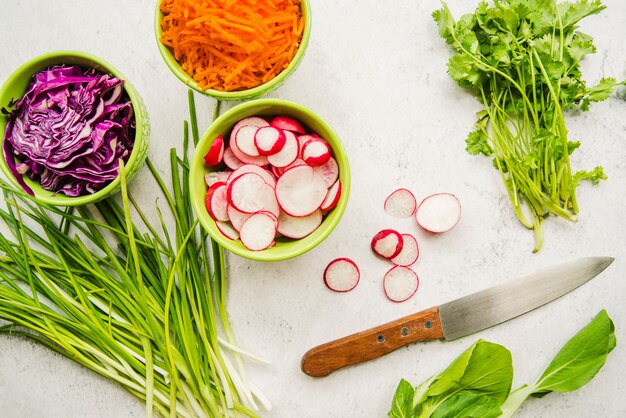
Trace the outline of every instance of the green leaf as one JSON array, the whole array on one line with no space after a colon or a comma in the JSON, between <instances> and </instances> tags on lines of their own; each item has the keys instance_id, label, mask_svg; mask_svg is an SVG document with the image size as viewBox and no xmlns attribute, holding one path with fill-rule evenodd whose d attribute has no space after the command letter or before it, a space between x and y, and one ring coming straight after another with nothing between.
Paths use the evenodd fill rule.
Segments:
<instances>
[{"instance_id":1,"label":"green leaf","mask_svg":"<svg viewBox=\"0 0 626 418\"><path fill-rule=\"evenodd\" d=\"M455 29L455 21L452 15L445 2L442 2L443 8L435 10L432 14L433 19L434 19L438 26L440 36L445 39L448 44L452 44L454 41L453 36Z\"/></svg>"},{"instance_id":2,"label":"green leaf","mask_svg":"<svg viewBox=\"0 0 626 418\"><path fill-rule=\"evenodd\" d=\"M393 400L391 409L387 415L391 418L409 418L413 417L413 398L415 391L410 383L404 379L401 379L396 390Z\"/></svg>"},{"instance_id":3,"label":"green leaf","mask_svg":"<svg viewBox=\"0 0 626 418\"><path fill-rule=\"evenodd\" d=\"M606 310L602 310L593 320L566 343L546 369L536 384L532 395L540 397L553 391L562 392L568 392L576 390L588 383L599 371L605 363L608 355L616 345L616 338L614 332L614 325Z\"/></svg>"},{"instance_id":4,"label":"green leaf","mask_svg":"<svg viewBox=\"0 0 626 418\"><path fill-rule=\"evenodd\" d=\"M612 94L616 87L622 84L612 77L602 78L599 83L595 86L587 89L587 100L594 102L602 101L608 98Z\"/></svg>"},{"instance_id":5,"label":"green leaf","mask_svg":"<svg viewBox=\"0 0 626 418\"><path fill-rule=\"evenodd\" d=\"M482 77L483 73L478 67L476 61L470 56L466 54L456 54L450 58L448 65L448 74L463 87L473 87L479 85Z\"/></svg>"},{"instance_id":6,"label":"green leaf","mask_svg":"<svg viewBox=\"0 0 626 418\"><path fill-rule=\"evenodd\" d=\"M448 399L437 408L431 416L433 418L497 418L501 413L498 403L490 397L482 394L464 392Z\"/></svg>"},{"instance_id":7,"label":"green leaf","mask_svg":"<svg viewBox=\"0 0 626 418\"><path fill-rule=\"evenodd\" d=\"M573 177L573 182L576 186L580 184L580 182L585 180L590 181L596 186L601 180L605 180L608 178L605 173L602 166L597 166L593 171L589 171L581 170L575 173Z\"/></svg>"},{"instance_id":8,"label":"green leaf","mask_svg":"<svg viewBox=\"0 0 626 418\"><path fill-rule=\"evenodd\" d=\"M493 154L493 150L489 144L487 135L481 130L471 131L466 140L466 150L469 154L473 155L477 155L482 154L486 156L489 156Z\"/></svg>"},{"instance_id":9,"label":"green leaf","mask_svg":"<svg viewBox=\"0 0 626 418\"><path fill-rule=\"evenodd\" d=\"M586 0L580 0L572 2L563 2L558 5L559 14L561 15L561 23L564 28L572 27L585 17L601 12L606 6L602 4L600 0L594 0L590 1Z\"/></svg>"},{"instance_id":10,"label":"green leaf","mask_svg":"<svg viewBox=\"0 0 626 418\"><path fill-rule=\"evenodd\" d=\"M566 48L570 56L573 60L576 63L580 62L587 54L596 53L596 48L593 42L593 38L590 36L581 32L575 32L572 39L567 45Z\"/></svg>"}]
</instances>

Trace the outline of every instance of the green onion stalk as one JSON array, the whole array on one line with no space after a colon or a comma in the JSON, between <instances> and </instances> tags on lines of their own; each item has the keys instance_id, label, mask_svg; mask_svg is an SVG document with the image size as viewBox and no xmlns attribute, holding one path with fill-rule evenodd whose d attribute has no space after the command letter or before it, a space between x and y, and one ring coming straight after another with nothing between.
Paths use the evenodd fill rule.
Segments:
<instances>
[{"instance_id":1,"label":"green onion stalk","mask_svg":"<svg viewBox=\"0 0 626 418\"><path fill-rule=\"evenodd\" d=\"M0 209L0 216L11 235L0 235L0 333L30 338L120 385L145 403L147 416L194 417L243 416L256 417L260 405L269 408L268 399L246 377L242 357L263 361L238 348L235 344L226 309L226 279L223 250L200 228L190 205L188 185L189 169L189 126L185 120L182 157L173 148L170 152L171 184L169 188L148 158L147 166L161 192L174 225L168 227L160 207L156 206L159 224L153 225L130 192L123 163L120 167L121 195L72 210L35 202L29 195L0 180L5 206ZM198 132L193 94L189 91L192 143L198 144ZM214 117L220 113L218 101Z\"/></svg>"}]
</instances>

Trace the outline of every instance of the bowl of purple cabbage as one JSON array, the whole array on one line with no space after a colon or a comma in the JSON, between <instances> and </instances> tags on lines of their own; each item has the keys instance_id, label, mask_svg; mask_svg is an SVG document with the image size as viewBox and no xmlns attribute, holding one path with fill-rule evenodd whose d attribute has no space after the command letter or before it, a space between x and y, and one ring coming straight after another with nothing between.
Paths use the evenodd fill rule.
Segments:
<instances>
[{"instance_id":1,"label":"bowl of purple cabbage","mask_svg":"<svg viewBox=\"0 0 626 418\"><path fill-rule=\"evenodd\" d=\"M143 102L133 86L111 65L99 58L82 52L60 50L37 57L25 63L8 78L0 90L0 109L1 167L4 174L17 187L42 202L62 206L73 206L96 202L119 191L120 185L119 171L123 161L127 179L131 179L145 162L150 131L149 119Z\"/></svg>"}]
</instances>

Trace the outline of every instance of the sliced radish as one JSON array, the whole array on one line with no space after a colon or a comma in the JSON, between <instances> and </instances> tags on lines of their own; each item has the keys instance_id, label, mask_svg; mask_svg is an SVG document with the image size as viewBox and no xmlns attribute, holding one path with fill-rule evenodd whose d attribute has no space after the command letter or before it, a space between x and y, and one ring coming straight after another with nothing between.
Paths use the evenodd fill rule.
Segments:
<instances>
[{"instance_id":1,"label":"sliced radish","mask_svg":"<svg viewBox=\"0 0 626 418\"><path fill-rule=\"evenodd\" d=\"M267 157L263 156L252 156L244 152L239 148L236 140L231 139L229 144L233 154L236 158L245 163L258 165L263 166L268 163ZM243 126L240 130L244 128Z\"/></svg>"},{"instance_id":2,"label":"sliced radish","mask_svg":"<svg viewBox=\"0 0 626 418\"><path fill-rule=\"evenodd\" d=\"M232 204L228 204L227 209L227 214L231 224L238 232L240 230L242 225L252 214L242 212L236 209Z\"/></svg>"},{"instance_id":3,"label":"sliced radish","mask_svg":"<svg viewBox=\"0 0 626 418\"><path fill-rule=\"evenodd\" d=\"M419 285L419 279L416 273L410 268L402 266L395 266L386 273L383 280L383 287L386 295L392 302L402 302L407 300L416 293Z\"/></svg>"},{"instance_id":4,"label":"sliced radish","mask_svg":"<svg viewBox=\"0 0 626 418\"><path fill-rule=\"evenodd\" d=\"M254 126L258 127L269 126L269 122L262 118L255 116L251 116L253 117L248 117L241 120L234 125L229 138L232 143L237 132L241 127L246 126Z\"/></svg>"},{"instance_id":5,"label":"sliced radish","mask_svg":"<svg viewBox=\"0 0 626 418\"><path fill-rule=\"evenodd\" d=\"M280 177L282 174L284 170L282 168L276 167L270 164L270 170L275 177L276 178Z\"/></svg>"},{"instance_id":6,"label":"sliced radish","mask_svg":"<svg viewBox=\"0 0 626 418\"><path fill-rule=\"evenodd\" d=\"M231 171L216 171L214 172L207 172L204 177L206 185L209 187L218 182L226 182L231 173Z\"/></svg>"},{"instance_id":7,"label":"sliced radish","mask_svg":"<svg viewBox=\"0 0 626 418\"><path fill-rule=\"evenodd\" d=\"M229 219L226 210L228 204L227 199L227 192L226 183L222 182L219 182L212 185L207 191L205 199L205 205L210 216L217 221L228 221Z\"/></svg>"},{"instance_id":8,"label":"sliced radish","mask_svg":"<svg viewBox=\"0 0 626 418\"><path fill-rule=\"evenodd\" d=\"M453 194L447 193L440 193L429 196L422 201L418 207L415 214L416 220L419 225L426 230L435 233L440 233L445 232L453 228L459 221L461 214L461 205L458 199Z\"/></svg>"},{"instance_id":9,"label":"sliced radish","mask_svg":"<svg viewBox=\"0 0 626 418\"><path fill-rule=\"evenodd\" d=\"M360 272L355 262L348 258L337 258L328 264L324 272L324 282L329 289L338 292L346 292L355 288L359 282L360 276Z\"/></svg>"},{"instance_id":10,"label":"sliced radish","mask_svg":"<svg viewBox=\"0 0 626 418\"><path fill-rule=\"evenodd\" d=\"M291 164L286 167L283 168L283 172L291 168L298 166L307 165L307 163L303 160L299 158L298 158L291 163Z\"/></svg>"},{"instance_id":11,"label":"sliced radish","mask_svg":"<svg viewBox=\"0 0 626 418\"><path fill-rule=\"evenodd\" d=\"M327 194L325 198L320 207L322 210L327 211L333 209L337 204L341 195L341 181L337 180L328 190Z\"/></svg>"},{"instance_id":12,"label":"sliced radish","mask_svg":"<svg viewBox=\"0 0 626 418\"><path fill-rule=\"evenodd\" d=\"M230 222L224 221L217 221L216 225L218 229L223 235L232 240L236 240L239 239L239 233L233 226Z\"/></svg>"},{"instance_id":13,"label":"sliced radish","mask_svg":"<svg viewBox=\"0 0 626 418\"><path fill-rule=\"evenodd\" d=\"M400 188L390 194L385 201L384 206L385 213L397 218L407 218L412 216L415 212L417 204L414 195L408 190L404 188Z\"/></svg>"},{"instance_id":14,"label":"sliced radish","mask_svg":"<svg viewBox=\"0 0 626 418\"><path fill-rule=\"evenodd\" d=\"M226 148L224 153L223 160L227 167L233 170L234 170L245 164L245 163L238 159L233 152L231 147L227 147L229 148Z\"/></svg>"},{"instance_id":15,"label":"sliced radish","mask_svg":"<svg viewBox=\"0 0 626 418\"><path fill-rule=\"evenodd\" d=\"M270 126L260 128L256 131L254 139L254 144L259 155L265 155L267 156L276 154L285 146L286 138L284 131L274 127Z\"/></svg>"},{"instance_id":16,"label":"sliced radish","mask_svg":"<svg viewBox=\"0 0 626 418\"><path fill-rule=\"evenodd\" d=\"M415 263L419 256L419 247L417 241L413 235L409 234L402 234L403 244L402 249L399 254L389 260L394 264L400 266L409 266Z\"/></svg>"},{"instance_id":17,"label":"sliced radish","mask_svg":"<svg viewBox=\"0 0 626 418\"><path fill-rule=\"evenodd\" d=\"M242 152L248 156L255 157L260 156L259 151L255 145L255 138L256 134L260 128L255 126L247 125L240 128L235 135L234 142L236 143L236 147Z\"/></svg>"},{"instance_id":18,"label":"sliced radish","mask_svg":"<svg viewBox=\"0 0 626 418\"><path fill-rule=\"evenodd\" d=\"M276 222L272 215L265 212L260 212L252 215L243 223L239 232L240 238L243 245L248 249L252 251L261 251L271 246L274 242L277 227Z\"/></svg>"},{"instance_id":19,"label":"sliced radish","mask_svg":"<svg viewBox=\"0 0 626 418\"><path fill-rule=\"evenodd\" d=\"M269 205L273 206L276 199L274 192L274 188L266 183L259 174L251 173L245 173L233 180L227 187L227 197L229 202L238 210L247 213L254 213L267 208Z\"/></svg>"},{"instance_id":20,"label":"sliced radish","mask_svg":"<svg viewBox=\"0 0 626 418\"><path fill-rule=\"evenodd\" d=\"M266 169L256 165L252 164L245 164L240 167L232 172L226 181L227 186L235 179L243 174L251 172L257 174L262 177L265 182L275 188L276 180L273 174Z\"/></svg>"},{"instance_id":21,"label":"sliced radish","mask_svg":"<svg viewBox=\"0 0 626 418\"><path fill-rule=\"evenodd\" d=\"M403 245L403 239L401 234L394 230L390 229L384 229L377 233L373 238L371 242L371 249L377 254L385 258L390 259L397 256L401 252Z\"/></svg>"},{"instance_id":22,"label":"sliced radish","mask_svg":"<svg viewBox=\"0 0 626 418\"><path fill-rule=\"evenodd\" d=\"M279 204L283 211L292 216L305 216L310 214L317 210L325 199L327 193L327 189L322 179L316 175L313 169L307 165L303 165L287 169L278 180L276 186L276 196Z\"/></svg>"},{"instance_id":23,"label":"sliced radish","mask_svg":"<svg viewBox=\"0 0 626 418\"><path fill-rule=\"evenodd\" d=\"M282 149L277 153L266 157L268 161L272 166L279 167L285 167L289 165L298 158L299 152L299 145L295 135L289 131L284 131L285 143Z\"/></svg>"},{"instance_id":24,"label":"sliced radish","mask_svg":"<svg viewBox=\"0 0 626 418\"><path fill-rule=\"evenodd\" d=\"M224 153L224 144L223 137L220 135L215 138L210 147L204 158L206 166L213 166L217 165L222 162L223 157Z\"/></svg>"},{"instance_id":25,"label":"sliced radish","mask_svg":"<svg viewBox=\"0 0 626 418\"><path fill-rule=\"evenodd\" d=\"M323 218L321 210L318 209L309 215L301 217L293 217L281 211L278 218L278 232L284 236L289 238L298 239L307 236L316 230L321 223Z\"/></svg>"},{"instance_id":26,"label":"sliced radish","mask_svg":"<svg viewBox=\"0 0 626 418\"><path fill-rule=\"evenodd\" d=\"M299 121L290 117L286 116L277 116L270 121L270 125L277 128L303 134L306 132L305 129Z\"/></svg>"},{"instance_id":27,"label":"sliced radish","mask_svg":"<svg viewBox=\"0 0 626 418\"><path fill-rule=\"evenodd\" d=\"M325 164L318 166L313 167L316 174L322 178L327 188L330 188L335 182L338 178L339 174L339 168L335 159L331 156L329 160Z\"/></svg>"},{"instance_id":28,"label":"sliced radish","mask_svg":"<svg viewBox=\"0 0 626 418\"><path fill-rule=\"evenodd\" d=\"M306 142L302 148L302 158L308 165L315 166L319 166L324 164L330 159L331 155L331 151L330 147L326 141L322 139L315 138Z\"/></svg>"}]
</instances>

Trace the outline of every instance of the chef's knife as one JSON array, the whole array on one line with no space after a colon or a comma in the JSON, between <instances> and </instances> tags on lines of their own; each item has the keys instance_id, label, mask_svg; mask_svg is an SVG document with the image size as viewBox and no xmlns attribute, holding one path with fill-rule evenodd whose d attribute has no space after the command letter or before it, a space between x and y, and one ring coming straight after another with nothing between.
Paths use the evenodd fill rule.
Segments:
<instances>
[{"instance_id":1,"label":"chef's knife","mask_svg":"<svg viewBox=\"0 0 626 418\"><path fill-rule=\"evenodd\" d=\"M612 263L615 258L609 257L586 257L541 270L529 275L460 298L367 330L320 345L308 351L302 358L301 368L304 373L316 377L323 377L342 367L374 359L415 341L438 339L452 340L475 333L513 318L543 305L577 288L600 273Z\"/></svg>"}]
</instances>

